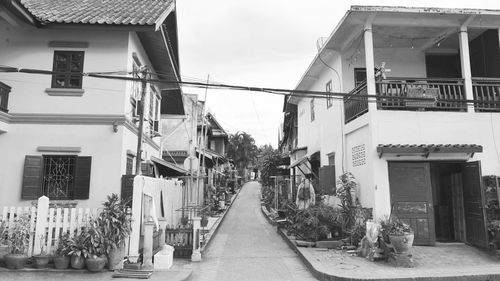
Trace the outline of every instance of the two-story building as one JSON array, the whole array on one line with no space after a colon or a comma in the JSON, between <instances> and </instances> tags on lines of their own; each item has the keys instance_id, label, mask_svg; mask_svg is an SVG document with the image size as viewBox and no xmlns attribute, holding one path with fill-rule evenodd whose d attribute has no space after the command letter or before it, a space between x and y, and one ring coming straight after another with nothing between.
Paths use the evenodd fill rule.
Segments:
<instances>
[{"instance_id":1,"label":"two-story building","mask_svg":"<svg viewBox=\"0 0 500 281\"><path fill-rule=\"evenodd\" d=\"M296 86L297 93L287 100L287 114L297 118L296 142L291 141L291 173L308 173L319 179L318 190L323 193L335 194L335 184L322 185L322 171L328 170L338 176L345 172L351 172L359 182L357 197L363 207L373 208L374 218L380 218L393 214L410 223L415 232L415 245L434 245L436 241L461 241L486 248L487 242L481 175L500 175L500 50L499 45L500 11L490 10L352 6L322 46ZM317 94L315 98L304 97L299 91L311 91L341 93L324 98ZM286 126L294 128L291 120ZM293 140L294 132L288 136Z\"/></svg>"},{"instance_id":2,"label":"two-story building","mask_svg":"<svg viewBox=\"0 0 500 281\"><path fill-rule=\"evenodd\" d=\"M160 144L160 115L167 113L167 98L181 98L180 86L174 81L180 81L175 4L174 0L96 1L9 0L0 2L0 65L12 67L7 69L12 73L0 72L0 171L0 206L29 205L33 199L45 194L52 200L70 201L81 207L97 207L111 192L121 194L121 175L133 174L137 157L145 161L161 159ZM142 78L141 73L144 69L152 80L169 80L169 84L147 83L144 88L140 80L105 79L94 75ZM144 105L144 130L141 156L137 154L138 128L141 105ZM44 70L44 72L21 71L16 69ZM141 100L143 91L146 97Z\"/></svg>"}]
</instances>

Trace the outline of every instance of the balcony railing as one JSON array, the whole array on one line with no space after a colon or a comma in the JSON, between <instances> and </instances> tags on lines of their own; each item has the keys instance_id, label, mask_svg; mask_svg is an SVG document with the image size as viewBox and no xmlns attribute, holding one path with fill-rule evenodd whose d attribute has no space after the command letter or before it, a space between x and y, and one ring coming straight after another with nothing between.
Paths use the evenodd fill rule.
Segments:
<instances>
[{"instance_id":1,"label":"balcony railing","mask_svg":"<svg viewBox=\"0 0 500 281\"><path fill-rule=\"evenodd\" d=\"M7 85L2 82L0 82L0 111L7 112L8 112L8 100L11 87Z\"/></svg>"},{"instance_id":2,"label":"balcony railing","mask_svg":"<svg viewBox=\"0 0 500 281\"><path fill-rule=\"evenodd\" d=\"M443 78L391 78L386 80L376 81L376 87L377 95L384 96L377 99L377 108L384 110L414 110L437 111L467 111L466 95L465 93L463 79ZM437 101L415 100L405 99L400 97L429 98ZM393 96L398 98L389 98Z\"/></svg>"},{"instance_id":3,"label":"balcony railing","mask_svg":"<svg viewBox=\"0 0 500 281\"><path fill-rule=\"evenodd\" d=\"M347 123L368 111L368 101L367 97L359 97L359 95L367 95L367 86L365 82L358 85L355 89L350 92L348 96L344 97L344 107L345 123Z\"/></svg>"},{"instance_id":4,"label":"balcony railing","mask_svg":"<svg viewBox=\"0 0 500 281\"><path fill-rule=\"evenodd\" d=\"M474 103L474 107L476 112L500 112L500 78L473 78L473 87Z\"/></svg>"}]
</instances>

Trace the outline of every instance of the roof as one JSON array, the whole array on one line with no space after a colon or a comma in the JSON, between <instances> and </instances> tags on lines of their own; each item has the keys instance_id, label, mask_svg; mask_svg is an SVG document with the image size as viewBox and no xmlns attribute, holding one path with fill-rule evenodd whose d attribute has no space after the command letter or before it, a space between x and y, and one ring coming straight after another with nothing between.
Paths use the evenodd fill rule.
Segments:
<instances>
[{"instance_id":1,"label":"roof","mask_svg":"<svg viewBox=\"0 0 500 281\"><path fill-rule=\"evenodd\" d=\"M176 165L156 157L152 156L151 157L151 161L161 166L161 167L158 167L160 170L160 174L167 176L177 176L188 175L189 173L188 171ZM162 167L166 169L166 170L163 174L161 170L163 170L160 168Z\"/></svg>"},{"instance_id":2,"label":"roof","mask_svg":"<svg viewBox=\"0 0 500 281\"><path fill-rule=\"evenodd\" d=\"M172 10L175 4L173 0L16 0L39 21L43 23L73 23L96 24L135 25L154 25L159 21L163 21L168 13Z\"/></svg>"},{"instance_id":3,"label":"roof","mask_svg":"<svg viewBox=\"0 0 500 281\"><path fill-rule=\"evenodd\" d=\"M431 153L468 153L483 152L483 148L481 145L473 144L419 144L421 145L413 144L378 144L377 151L380 158L383 153L410 154L423 154L427 157Z\"/></svg>"}]
</instances>

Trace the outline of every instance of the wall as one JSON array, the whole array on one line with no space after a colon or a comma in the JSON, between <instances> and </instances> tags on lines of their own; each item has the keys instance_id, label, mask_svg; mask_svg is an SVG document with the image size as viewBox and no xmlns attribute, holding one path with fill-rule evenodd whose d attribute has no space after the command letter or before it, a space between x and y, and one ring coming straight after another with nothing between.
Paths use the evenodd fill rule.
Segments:
<instances>
[{"instance_id":1,"label":"wall","mask_svg":"<svg viewBox=\"0 0 500 281\"><path fill-rule=\"evenodd\" d=\"M0 58L2 65L47 70L52 71L54 50L67 50L84 51L84 72L122 71L126 69L126 59L128 32L89 30L62 30L26 28L17 28L10 25L0 18ZM20 73L0 73L0 80L12 87L9 102L10 113L106 114L123 114L123 99L126 83L122 81L84 77L82 85L85 91L82 97L62 96L49 96L44 90L51 87L51 75L40 75ZM80 42L88 42L88 48L72 48L48 47L49 41Z\"/></svg>"},{"instance_id":2,"label":"wall","mask_svg":"<svg viewBox=\"0 0 500 281\"><path fill-rule=\"evenodd\" d=\"M196 115L197 107L197 95L185 94L183 98L185 114L186 119L180 119L178 118L172 119L167 115L161 115L162 129L162 146L164 150L184 150L189 152L189 141L194 134L196 140L197 113ZM191 149L194 155L194 145Z\"/></svg>"},{"instance_id":3,"label":"wall","mask_svg":"<svg viewBox=\"0 0 500 281\"><path fill-rule=\"evenodd\" d=\"M373 114L377 119L376 128L373 130L377 132L373 135L372 151L379 144L477 144L483 146L483 152L474 154L470 161L481 161L482 175L500 175L500 113L435 112L401 111L383 111L379 110ZM377 214L381 216L390 212L390 199L387 160L403 160L402 156L394 159L387 155L380 158L374 158L374 164L376 179L375 183L377 190L376 198ZM431 154L428 159L418 157L406 158L410 160L435 160L453 159L459 156L462 160L464 155L445 155Z\"/></svg>"}]
</instances>

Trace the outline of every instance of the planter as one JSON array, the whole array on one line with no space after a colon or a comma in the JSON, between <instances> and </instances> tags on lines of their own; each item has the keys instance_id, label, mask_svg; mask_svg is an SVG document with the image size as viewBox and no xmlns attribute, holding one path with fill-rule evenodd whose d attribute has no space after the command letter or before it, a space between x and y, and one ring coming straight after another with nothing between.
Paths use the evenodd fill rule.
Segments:
<instances>
[{"instance_id":1,"label":"planter","mask_svg":"<svg viewBox=\"0 0 500 281\"><path fill-rule=\"evenodd\" d=\"M71 258L71 267L74 269L83 269L85 265L85 259L83 256L79 255L72 255Z\"/></svg>"},{"instance_id":2,"label":"planter","mask_svg":"<svg viewBox=\"0 0 500 281\"><path fill-rule=\"evenodd\" d=\"M101 257L95 256L97 257L88 257L85 261L87 268L89 271L94 272L102 271L105 265L106 265L107 259L106 257Z\"/></svg>"},{"instance_id":3,"label":"planter","mask_svg":"<svg viewBox=\"0 0 500 281\"><path fill-rule=\"evenodd\" d=\"M8 269L20 269L24 268L28 258L26 255L20 254L6 254L4 257L4 261Z\"/></svg>"},{"instance_id":4,"label":"planter","mask_svg":"<svg viewBox=\"0 0 500 281\"><path fill-rule=\"evenodd\" d=\"M70 257L65 255L63 256L57 256L53 257L54 267L57 269L66 269L69 267L70 261Z\"/></svg>"},{"instance_id":5,"label":"planter","mask_svg":"<svg viewBox=\"0 0 500 281\"><path fill-rule=\"evenodd\" d=\"M394 249L396 253L405 253L409 251L413 245L414 235L413 233L405 233L405 235L389 235L389 238L390 242Z\"/></svg>"},{"instance_id":6,"label":"planter","mask_svg":"<svg viewBox=\"0 0 500 281\"><path fill-rule=\"evenodd\" d=\"M8 246L6 245L0 245L0 260L4 260L3 259L6 254L8 254Z\"/></svg>"},{"instance_id":7,"label":"planter","mask_svg":"<svg viewBox=\"0 0 500 281\"><path fill-rule=\"evenodd\" d=\"M36 268L40 269L45 268L47 267L51 257L47 255L36 255L38 256L33 256L33 261Z\"/></svg>"},{"instance_id":8,"label":"planter","mask_svg":"<svg viewBox=\"0 0 500 281\"><path fill-rule=\"evenodd\" d=\"M123 264L125 253L125 248L126 247L122 246L120 247L111 249L108 256L108 269L111 270L121 269L123 268Z\"/></svg>"}]
</instances>

